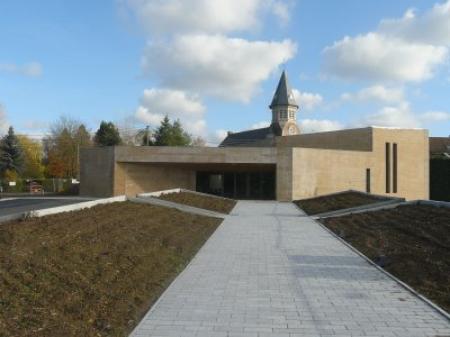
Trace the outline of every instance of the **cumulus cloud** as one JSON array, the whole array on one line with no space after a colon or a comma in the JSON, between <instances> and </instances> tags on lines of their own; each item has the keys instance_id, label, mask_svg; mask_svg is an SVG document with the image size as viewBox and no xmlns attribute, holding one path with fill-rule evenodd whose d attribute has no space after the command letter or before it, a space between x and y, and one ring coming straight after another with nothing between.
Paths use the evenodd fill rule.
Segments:
<instances>
[{"instance_id":1,"label":"cumulus cloud","mask_svg":"<svg viewBox=\"0 0 450 337\"><path fill-rule=\"evenodd\" d=\"M167 106L161 107L154 101L156 96L168 96L166 92L183 93L184 97L178 97L179 101L192 103L197 103L197 111L202 110L201 116L189 117L188 109L181 110L177 105L173 114L183 122L190 132L197 134L205 132L206 126L203 109L198 109L199 104L203 106L199 97L212 96L231 101L248 102L260 89L261 83L267 79L296 53L296 45L290 40L276 41L240 39L238 33L257 31L270 15L283 24L289 21L291 8L295 2L291 0L233 0L221 1L199 0L119 0L122 9L128 9L144 29L147 36L147 45L142 56L141 64L144 73L159 85L165 88L164 94L156 89L145 94L134 116L141 121L152 124L157 124L165 114L171 111ZM224 136L222 129L208 134L207 139L213 139Z\"/></svg>"},{"instance_id":2,"label":"cumulus cloud","mask_svg":"<svg viewBox=\"0 0 450 337\"><path fill-rule=\"evenodd\" d=\"M396 36L412 42L418 42L426 44L443 45L450 46L450 28L449 24L450 20L450 1L446 1L446 2L434 5L433 8L426 12L422 16L418 16L414 9L407 10L403 17L399 19L386 19L381 21L379 29L383 34Z\"/></svg>"},{"instance_id":3,"label":"cumulus cloud","mask_svg":"<svg viewBox=\"0 0 450 337\"><path fill-rule=\"evenodd\" d=\"M227 130L219 129L213 132L208 134L207 141L207 145L215 146L221 143L227 136L228 132Z\"/></svg>"},{"instance_id":4,"label":"cumulus cloud","mask_svg":"<svg viewBox=\"0 0 450 337\"><path fill-rule=\"evenodd\" d=\"M353 37L346 37L339 41L335 42L333 46L325 48L323 53L324 57L324 68L326 72L337 77L350 80L361 80L413 82L418 82L431 78L437 65L443 63L447 56L448 52L446 47L427 44L412 43L398 38L389 37L378 33L370 33Z\"/></svg>"},{"instance_id":5,"label":"cumulus cloud","mask_svg":"<svg viewBox=\"0 0 450 337\"><path fill-rule=\"evenodd\" d=\"M322 104L323 100L323 97L319 94L315 93L301 92L297 89L293 89L293 93L296 101L300 108L300 109L311 110L318 106L318 105Z\"/></svg>"},{"instance_id":6,"label":"cumulus cloud","mask_svg":"<svg viewBox=\"0 0 450 337\"><path fill-rule=\"evenodd\" d=\"M182 91L166 89L146 89L140 101L140 105L135 112L135 118L141 122L148 124L154 127L159 125L161 121L166 115L173 120L179 119L185 129L191 134L200 136L204 135L206 128L206 123L204 119L205 107L198 96L188 94Z\"/></svg>"},{"instance_id":7,"label":"cumulus cloud","mask_svg":"<svg viewBox=\"0 0 450 337\"><path fill-rule=\"evenodd\" d=\"M412 128L416 128L421 126L420 122L416 115L412 112L408 103L405 103L398 106L389 107L385 107L373 114L366 116L362 124L374 126L395 127Z\"/></svg>"},{"instance_id":8,"label":"cumulus cloud","mask_svg":"<svg viewBox=\"0 0 450 337\"><path fill-rule=\"evenodd\" d=\"M405 82L420 82L432 77L438 65L442 64L447 59L450 42L450 1L435 6L419 17L414 10L409 9L401 19L386 19L381 21L377 30L354 37L347 36L324 49L324 69L326 73L340 78L354 80L396 81Z\"/></svg>"},{"instance_id":9,"label":"cumulus cloud","mask_svg":"<svg viewBox=\"0 0 450 337\"><path fill-rule=\"evenodd\" d=\"M261 121L256 123L255 123L251 125L250 129L258 129L267 127L272 123L268 121Z\"/></svg>"},{"instance_id":10,"label":"cumulus cloud","mask_svg":"<svg viewBox=\"0 0 450 337\"><path fill-rule=\"evenodd\" d=\"M211 33L211 34L253 30L261 24L260 19L266 13L272 13L283 22L289 20L289 4L281 0L230 0L222 1L200 0L125 0L124 2L132 11L136 16L143 27L152 35L158 34L183 33Z\"/></svg>"},{"instance_id":11,"label":"cumulus cloud","mask_svg":"<svg viewBox=\"0 0 450 337\"><path fill-rule=\"evenodd\" d=\"M388 106L384 107L375 113L368 115L353 125L356 126L365 126L369 125L374 126L392 127L411 128L418 128L441 122L450 121L450 113L441 111L416 112L412 110L410 104L407 102L403 102L396 106Z\"/></svg>"},{"instance_id":12,"label":"cumulus cloud","mask_svg":"<svg viewBox=\"0 0 450 337\"><path fill-rule=\"evenodd\" d=\"M9 63L0 63L0 72L2 72L21 75L31 77L38 77L42 75L43 73L43 68L41 64L37 62L32 62L21 65Z\"/></svg>"},{"instance_id":13,"label":"cumulus cloud","mask_svg":"<svg viewBox=\"0 0 450 337\"><path fill-rule=\"evenodd\" d=\"M343 128L344 127L340 122L336 121L329 120L307 119L303 119L299 123L298 122L301 133L308 133L321 132L338 130Z\"/></svg>"},{"instance_id":14,"label":"cumulus cloud","mask_svg":"<svg viewBox=\"0 0 450 337\"><path fill-rule=\"evenodd\" d=\"M192 34L176 36L172 43L160 42L153 42L148 45L142 63L144 69L147 74L156 75L164 86L184 90L188 90L204 94L220 97L228 100L248 102L258 89L260 83L266 79L283 63L292 58L296 50L295 44L288 39L281 42L265 41L250 41L238 38L231 38L221 35Z\"/></svg>"},{"instance_id":15,"label":"cumulus cloud","mask_svg":"<svg viewBox=\"0 0 450 337\"><path fill-rule=\"evenodd\" d=\"M439 122L450 121L450 113L441 111L431 111L421 114L419 118L422 122L426 124Z\"/></svg>"},{"instance_id":16,"label":"cumulus cloud","mask_svg":"<svg viewBox=\"0 0 450 337\"><path fill-rule=\"evenodd\" d=\"M280 23L284 25L285 24L290 20L290 11L293 4L290 2L278 1L274 1L270 3L271 8L275 16L279 19Z\"/></svg>"},{"instance_id":17,"label":"cumulus cloud","mask_svg":"<svg viewBox=\"0 0 450 337\"><path fill-rule=\"evenodd\" d=\"M340 96L343 101L364 102L371 101L378 102L386 104L399 103L405 100L403 88L390 87L386 87L381 85L375 85L370 87L364 88L355 93L345 93Z\"/></svg>"}]
</instances>

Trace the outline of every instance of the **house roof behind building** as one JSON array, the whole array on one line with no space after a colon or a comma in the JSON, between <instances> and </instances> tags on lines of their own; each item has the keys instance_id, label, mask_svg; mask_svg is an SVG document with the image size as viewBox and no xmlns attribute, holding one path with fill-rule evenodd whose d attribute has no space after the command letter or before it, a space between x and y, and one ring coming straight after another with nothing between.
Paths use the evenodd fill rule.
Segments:
<instances>
[{"instance_id":1,"label":"house roof behind building","mask_svg":"<svg viewBox=\"0 0 450 337\"><path fill-rule=\"evenodd\" d=\"M271 127L269 127L251 130L233 133L229 133L227 137L223 140L219 146L223 147L226 146L251 146L252 143L269 139L273 139L274 135Z\"/></svg>"},{"instance_id":2,"label":"house roof behind building","mask_svg":"<svg viewBox=\"0 0 450 337\"><path fill-rule=\"evenodd\" d=\"M430 153L434 154L449 153L450 151L450 137L430 137L429 140Z\"/></svg>"}]
</instances>

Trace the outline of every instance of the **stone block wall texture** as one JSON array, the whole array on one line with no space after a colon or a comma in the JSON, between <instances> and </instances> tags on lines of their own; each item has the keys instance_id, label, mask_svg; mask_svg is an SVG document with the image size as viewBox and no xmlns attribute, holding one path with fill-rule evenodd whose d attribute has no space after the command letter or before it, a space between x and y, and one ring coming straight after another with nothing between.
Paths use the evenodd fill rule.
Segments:
<instances>
[{"instance_id":1,"label":"stone block wall texture","mask_svg":"<svg viewBox=\"0 0 450 337\"><path fill-rule=\"evenodd\" d=\"M367 128L364 128L323 132L307 134L303 134L292 136L277 137L276 142L278 147L297 147L310 148L331 149L340 150L363 151L372 151L372 127Z\"/></svg>"},{"instance_id":2,"label":"stone block wall texture","mask_svg":"<svg viewBox=\"0 0 450 337\"><path fill-rule=\"evenodd\" d=\"M333 140L332 133L319 134L311 134L310 145L315 141L314 146L321 146L324 148L303 147L304 143L300 138L297 144L290 140L290 144L293 148L292 159L292 167L286 172L286 176L278 172L277 177L286 181L277 181L283 188L292 189L292 200L301 199L352 189L366 191L366 170L370 168L370 184L372 193L390 196L403 197L409 199L429 199L429 168L428 135L427 130L376 128L365 128L345 135L344 131L338 132L342 137L344 133L347 144L342 147L349 148L353 146L353 150L339 150L331 149ZM386 143L390 143L390 169L391 185L390 192L386 194ZM397 164L397 192L393 193L393 144L397 144L398 153ZM278 200L289 200L287 193L278 192ZM358 147L368 149L367 145L371 144L371 151L357 151L359 140L363 144ZM370 135L371 141L367 141L367 135ZM278 156L278 160L284 160L282 156ZM356 145L350 146L353 141Z\"/></svg>"},{"instance_id":3,"label":"stone block wall texture","mask_svg":"<svg viewBox=\"0 0 450 337\"><path fill-rule=\"evenodd\" d=\"M158 191L176 188L182 188L191 190L195 190L196 186L196 176L195 171L181 166L135 163L119 163L117 169L121 174L116 177L115 184L117 188L115 191L116 195L121 195L134 196L141 193Z\"/></svg>"},{"instance_id":4,"label":"stone block wall texture","mask_svg":"<svg viewBox=\"0 0 450 337\"><path fill-rule=\"evenodd\" d=\"M179 187L189 189L195 189L195 171L207 168L234 170L253 168L258 169L276 167L276 195L278 200L285 201L307 198L349 189L366 190L366 170L370 169L371 193L413 199L429 199L429 145L427 130L375 128L366 128L277 138L277 146L260 148L254 147L203 148L189 147L123 147L82 149L81 154L81 195L104 197L124 194L129 195ZM397 193L386 193L386 143L391 143L390 166L391 186L393 179L393 144L397 144L398 153L397 178Z\"/></svg>"}]
</instances>

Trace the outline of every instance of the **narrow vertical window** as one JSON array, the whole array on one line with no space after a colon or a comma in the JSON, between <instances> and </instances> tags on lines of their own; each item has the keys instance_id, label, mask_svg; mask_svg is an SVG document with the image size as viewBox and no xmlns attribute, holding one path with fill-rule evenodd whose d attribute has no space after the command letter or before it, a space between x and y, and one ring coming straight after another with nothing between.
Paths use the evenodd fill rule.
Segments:
<instances>
[{"instance_id":1,"label":"narrow vertical window","mask_svg":"<svg viewBox=\"0 0 450 337\"><path fill-rule=\"evenodd\" d=\"M390 143L386 143L385 157L386 169L385 167L386 185L386 193L390 193Z\"/></svg>"},{"instance_id":2,"label":"narrow vertical window","mask_svg":"<svg viewBox=\"0 0 450 337\"><path fill-rule=\"evenodd\" d=\"M398 158L397 151L397 145L395 142L393 145L393 193L397 193L397 174L398 166L397 162Z\"/></svg>"},{"instance_id":3,"label":"narrow vertical window","mask_svg":"<svg viewBox=\"0 0 450 337\"><path fill-rule=\"evenodd\" d=\"M366 191L367 193L371 193L371 177L370 168L367 168L366 171Z\"/></svg>"}]
</instances>

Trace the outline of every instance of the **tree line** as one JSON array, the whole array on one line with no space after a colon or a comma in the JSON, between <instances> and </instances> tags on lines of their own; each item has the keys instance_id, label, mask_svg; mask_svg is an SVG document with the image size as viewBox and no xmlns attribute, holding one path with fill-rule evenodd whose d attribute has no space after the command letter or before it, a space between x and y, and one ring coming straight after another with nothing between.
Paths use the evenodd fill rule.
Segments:
<instances>
[{"instance_id":1,"label":"tree line","mask_svg":"<svg viewBox=\"0 0 450 337\"><path fill-rule=\"evenodd\" d=\"M86 126L78 120L66 117L62 117L51 125L47 135L41 140L36 140L24 135L16 134L13 127L9 127L7 134L0 139L0 175L3 180L14 181L20 178L27 179L62 178L76 178L79 173L79 157L80 149L84 147L101 146L133 145L144 146L205 146L205 141L200 138L194 138L184 130L179 120L172 121L166 116L161 122L160 126L153 131L148 127L123 134L113 122L102 121L93 136Z\"/></svg>"}]
</instances>

